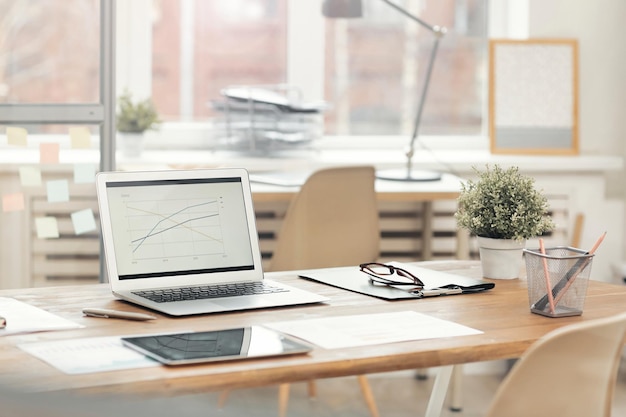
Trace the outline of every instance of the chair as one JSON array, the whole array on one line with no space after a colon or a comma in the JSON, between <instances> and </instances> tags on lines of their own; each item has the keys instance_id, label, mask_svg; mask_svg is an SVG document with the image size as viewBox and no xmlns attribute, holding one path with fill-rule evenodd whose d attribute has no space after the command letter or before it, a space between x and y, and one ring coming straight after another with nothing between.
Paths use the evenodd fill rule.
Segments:
<instances>
[{"instance_id":1,"label":"chair","mask_svg":"<svg viewBox=\"0 0 626 417\"><path fill-rule=\"evenodd\" d=\"M380 233L377 202L374 185L375 179L374 167L342 167L319 170L311 175L289 205L278 236L276 246L268 270L273 271L320 268L354 265L375 260L379 257Z\"/></svg>"},{"instance_id":2,"label":"chair","mask_svg":"<svg viewBox=\"0 0 626 417\"><path fill-rule=\"evenodd\" d=\"M583 229L584 219L584 214L578 212L575 217L574 224L572 231L572 238L570 243L572 247L576 248L580 248Z\"/></svg>"},{"instance_id":3,"label":"chair","mask_svg":"<svg viewBox=\"0 0 626 417\"><path fill-rule=\"evenodd\" d=\"M461 401L462 403L462 368L460 365L454 368L453 380L450 391L451 393L451 411L462 411ZM584 221L584 214L578 213L575 217L570 245L575 248L579 248L581 243L581 239ZM428 376L419 370L417 375L419 379L424 379ZM463 253L468 253L467 249L463 248ZM512 359L513 363L516 359Z\"/></svg>"},{"instance_id":4,"label":"chair","mask_svg":"<svg viewBox=\"0 0 626 417\"><path fill-rule=\"evenodd\" d=\"M321 268L354 265L375 260L379 257L380 234L378 211L375 189L375 171L373 167L364 166L324 169L314 172L303 185L288 207L277 238L277 243L268 270L275 271ZM367 378L361 374L358 379L369 409L373 417L379 415ZM285 416L289 395L289 384L282 384L279 391L279 415ZM314 381L309 381L309 396L314 397L316 390Z\"/></svg>"},{"instance_id":5,"label":"chair","mask_svg":"<svg viewBox=\"0 0 626 417\"><path fill-rule=\"evenodd\" d=\"M524 416L543 417L566 416L571 417L610 416L613 395L626 329L626 312L615 316L573 324L556 330L546 335L530 347L512 369L498 389L486 417L519 417Z\"/></svg>"},{"instance_id":6,"label":"chair","mask_svg":"<svg viewBox=\"0 0 626 417\"><path fill-rule=\"evenodd\" d=\"M313 173L302 186L299 192L289 204L278 235L276 245L267 271L281 271L348 266L377 260L379 256L380 234L378 211L375 188L375 169L369 166L355 166L323 169ZM371 414L375 417L379 415L367 378L360 374L358 381ZM286 416L290 384L281 384L279 388L279 416ZM315 381L308 381L309 397L314 397L316 392ZM228 392L223 392L218 402L219 407L226 400Z\"/></svg>"}]
</instances>

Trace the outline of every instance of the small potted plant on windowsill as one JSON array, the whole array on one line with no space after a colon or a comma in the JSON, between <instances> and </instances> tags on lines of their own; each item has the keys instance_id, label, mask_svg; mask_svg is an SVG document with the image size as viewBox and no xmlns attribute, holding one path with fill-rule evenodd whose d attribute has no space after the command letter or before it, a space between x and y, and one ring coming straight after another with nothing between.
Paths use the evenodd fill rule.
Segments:
<instances>
[{"instance_id":1,"label":"small potted plant on windowsill","mask_svg":"<svg viewBox=\"0 0 626 417\"><path fill-rule=\"evenodd\" d=\"M129 91L125 91L118 99L118 110L116 116L116 125L120 140L120 144L125 156L132 157L136 157L140 156L143 146L144 133L148 130L156 130L161 122L158 114L151 99L147 99L134 102Z\"/></svg>"},{"instance_id":2,"label":"small potted plant on windowsill","mask_svg":"<svg viewBox=\"0 0 626 417\"><path fill-rule=\"evenodd\" d=\"M491 169L488 165L483 173L475 170L479 176L477 181L468 180L463 186L458 201L458 209L455 215L458 227L466 229L472 234L477 236L484 278L518 278L522 260L522 252L527 239L539 236L554 229L554 224L548 213L547 198L535 188L534 179L520 174L517 166L505 170L496 165Z\"/></svg>"}]
</instances>

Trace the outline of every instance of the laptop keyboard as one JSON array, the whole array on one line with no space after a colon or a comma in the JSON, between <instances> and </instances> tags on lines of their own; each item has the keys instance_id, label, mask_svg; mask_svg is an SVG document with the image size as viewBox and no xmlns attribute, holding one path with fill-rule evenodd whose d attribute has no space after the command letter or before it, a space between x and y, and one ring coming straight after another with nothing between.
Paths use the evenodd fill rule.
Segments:
<instances>
[{"instance_id":1,"label":"laptop keyboard","mask_svg":"<svg viewBox=\"0 0 626 417\"><path fill-rule=\"evenodd\" d=\"M217 298L240 296L284 292L288 292L288 290L280 287L271 286L261 282L247 282L241 283L224 284L211 286L204 286L182 287L153 290L134 291L134 294L158 303L194 300Z\"/></svg>"}]
</instances>

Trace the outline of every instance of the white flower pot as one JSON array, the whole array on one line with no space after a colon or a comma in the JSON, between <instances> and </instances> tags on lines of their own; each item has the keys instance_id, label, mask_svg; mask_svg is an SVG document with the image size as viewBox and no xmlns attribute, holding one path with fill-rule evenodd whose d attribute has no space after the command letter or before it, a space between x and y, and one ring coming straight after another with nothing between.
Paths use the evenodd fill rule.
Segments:
<instances>
[{"instance_id":1,"label":"white flower pot","mask_svg":"<svg viewBox=\"0 0 626 417\"><path fill-rule=\"evenodd\" d=\"M141 154L143 149L144 133L118 133L118 142L117 144L123 155L128 158L138 158Z\"/></svg>"},{"instance_id":2,"label":"white flower pot","mask_svg":"<svg viewBox=\"0 0 626 417\"><path fill-rule=\"evenodd\" d=\"M518 241L511 239L495 239L477 236L478 241L483 277L494 279L512 279L519 278L521 270L523 258L523 250L525 246L525 241Z\"/></svg>"}]
</instances>

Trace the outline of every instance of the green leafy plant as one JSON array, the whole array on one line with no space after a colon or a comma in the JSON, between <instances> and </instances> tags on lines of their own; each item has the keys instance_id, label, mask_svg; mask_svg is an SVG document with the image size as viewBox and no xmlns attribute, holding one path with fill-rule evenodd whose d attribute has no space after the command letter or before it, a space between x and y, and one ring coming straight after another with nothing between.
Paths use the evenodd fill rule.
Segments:
<instances>
[{"instance_id":1,"label":"green leafy plant","mask_svg":"<svg viewBox=\"0 0 626 417\"><path fill-rule=\"evenodd\" d=\"M118 99L118 111L116 117L117 130L120 132L133 133L141 133L147 130L156 130L161 121L151 99L147 99L137 102L133 102L130 92L126 91Z\"/></svg>"},{"instance_id":2,"label":"green leafy plant","mask_svg":"<svg viewBox=\"0 0 626 417\"><path fill-rule=\"evenodd\" d=\"M470 180L463 184L458 201L458 209L455 215L458 226L468 230L477 236L500 239L513 239L519 241L539 236L554 229L554 224L548 213L548 207L547 198L534 187L534 179L520 174L518 167L512 167L506 170L496 165L491 170L488 165L485 171L480 172L474 168L479 176L477 181Z\"/></svg>"}]
</instances>

